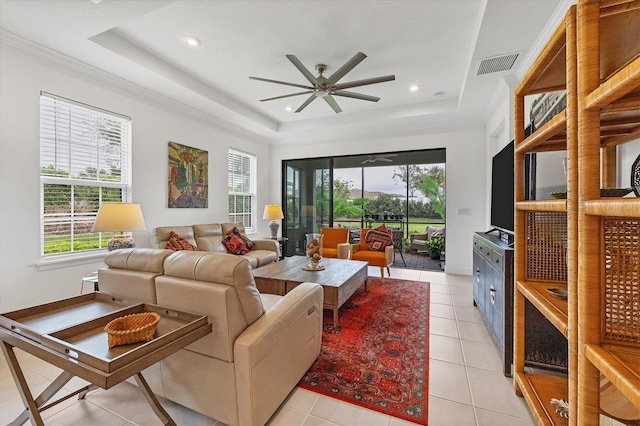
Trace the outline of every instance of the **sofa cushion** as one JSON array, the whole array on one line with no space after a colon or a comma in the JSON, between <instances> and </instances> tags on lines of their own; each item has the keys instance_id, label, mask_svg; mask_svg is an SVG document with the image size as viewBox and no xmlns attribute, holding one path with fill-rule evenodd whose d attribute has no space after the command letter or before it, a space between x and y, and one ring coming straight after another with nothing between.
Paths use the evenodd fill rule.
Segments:
<instances>
[{"instance_id":1,"label":"sofa cushion","mask_svg":"<svg viewBox=\"0 0 640 426\"><path fill-rule=\"evenodd\" d=\"M177 234L175 232L171 231L170 237L165 248L176 251L181 250L188 250L195 251L199 249L195 246L185 239L181 237Z\"/></svg>"},{"instance_id":2,"label":"sofa cushion","mask_svg":"<svg viewBox=\"0 0 640 426\"><path fill-rule=\"evenodd\" d=\"M201 248L194 238L194 228L191 226L166 226L164 227L158 227L154 229L152 243L154 248L164 249L168 242L172 232L173 232L186 240L193 245L197 247L201 250L206 250Z\"/></svg>"},{"instance_id":3,"label":"sofa cushion","mask_svg":"<svg viewBox=\"0 0 640 426\"><path fill-rule=\"evenodd\" d=\"M222 241L223 244L226 248L229 253L239 255L245 255L250 251L245 242L239 235L233 232L231 232L225 236Z\"/></svg>"},{"instance_id":4,"label":"sofa cushion","mask_svg":"<svg viewBox=\"0 0 640 426\"><path fill-rule=\"evenodd\" d=\"M250 324L262 315L263 311L260 296L254 281L252 273L247 262L240 257L216 253L179 251L174 253L167 257L164 263L164 275L206 282L217 283L233 287L238 294L246 321Z\"/></svg>"},{"instance_id":5,"label":"sofa cushion","mask_svg":"<svg viewBox=\"0 0 640 426\"><path fill-rule=\"evenodd\" d=\"M157 303L155 283L155 278L163 274L164 270L164 260L174 252L170 250L142 248L115 250L108 253L104 258L104 262L109 268L102 268L98 272L100 291L116 297L121 297L128 300L134 300L153 304Z\"/></svg>"},{"instance_id":6,"label":"sofa cushion","mask_svg":"<svg viewBox=\"0 0 640 426\"><path fill-rule=\"evenodd\" d=\"M143 248L134 248L128 249L114 250L106 254L104 258L104 263L111 268L131 270L161 274L164 272L164 261L171 253L171 251L159 249Z\"/></svg>"},{"instance_id":7,"label":"sofa cushion","mask_svg":"<svg viewBox=\"0 0 640 426\"><path fill-rule=\"evenodd\" d=\"M250 251L241 257L247 259L254 268L260 267L278 261L278 253L271 250L267 250L255 249Z\"/></svg>"},{"instance_id":8,"label":"sofa cushion","mask_svg":"<svg viewBox=\"0 0 640 426\"><path fill-rule=\"evenodd\" d=\"M203 251L223 253L228 253L222 242L224 236L221 224L217 223L212 223L210 224L205 224L193 225L194 235L195 240L199 249Z\"/></svg>"},{"instance_id":9,"label":"sofa cushion","mask_svg":"<svg viewBox=\"0 0 640 426\"><path fill-rule=\"evenodd\" d=\"M371 250L376 251L383 252L387 246L392 245L392 239L388 232L387 228L383 224L380 227L370 230L366 233L365 240L367 247Z\"/></svg>"}]
</instances>

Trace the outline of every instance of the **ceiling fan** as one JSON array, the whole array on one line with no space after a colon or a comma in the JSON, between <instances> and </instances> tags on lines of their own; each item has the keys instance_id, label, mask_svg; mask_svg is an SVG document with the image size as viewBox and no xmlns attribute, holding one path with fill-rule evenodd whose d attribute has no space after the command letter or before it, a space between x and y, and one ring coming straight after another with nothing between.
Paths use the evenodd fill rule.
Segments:
<instances>
[{"instance_id":1,"label":"ceiling fan","mask_svg":"<svg viewBox=\"0 0 640 426\"><path fill-rule=\"evenodd\" d=\"M314 77L311 73L300 61L296 56L290 54L286 56L300 72L304 75L311 85L305 85L257 77L248 77L251 79L290 86L306 89L305 91L260 100L261 102L306 94L311 94L307 100L294 112L299 113L318 97L322 97L337 114L343 111L332 96L339 96L375 102L380 101L379 97L370 96L343 90L356 87L389 81L395 80L395 75L390 75L359 80L345 83L337 84L343 77L363 60L367 57L364 53L359 52L328 78L322 76L327 67L325 64L318 64L314 67L320 76Z\"/></svg>"},{"instance_id":2,"label":"ceiling fan","mask_svg":"<svg viewBox=\"0 0 640 426\"><path fill-rule=\"evenodd\" d=\"M363 161L362 164L371 163L378 162L376 161L389 162L393 162L393 160L387 157L394 157L398 155L396 154L387 154L385 155L369 155L368 158Z\"/></svg>"}]
</instances>

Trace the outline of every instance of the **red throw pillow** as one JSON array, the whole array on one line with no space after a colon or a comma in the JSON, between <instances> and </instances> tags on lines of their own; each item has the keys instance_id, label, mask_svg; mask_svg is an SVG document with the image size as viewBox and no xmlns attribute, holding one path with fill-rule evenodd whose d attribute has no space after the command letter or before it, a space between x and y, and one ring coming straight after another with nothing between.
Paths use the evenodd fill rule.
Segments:
<instances>
[{"instance_id":1,"label":"red throw pillow","mask_svg":"<svg viewBox=\"0 0 640 426\"><path fill-rule=\"evenodd\" d=\"M229 253L238 255L242 255L246 254L250 251L245 242L243 238L239 236L232 231L223 238L222 241L223 244L226 248Z\"/></svg>"},{"instance_id":2,"label":"red throw pillow","mask_svg":"<svg viewBox=\"0 0 640 426\"><path fill-rule=\"evenodd\" d=\"M243 239L248 249L251 250L254 246L256 244L245 235L240 232L237 227L234 227L233 231L232 232L236 235Z\"/></svg>"},{"instance_id":3,"label":"red throw pillow","mask_svg":"<svg viewBox=\"0 0 640 426\"><path fill-rule=\"evenodd\" d=\"M171 231L169 239L165 249L170 249L175 251L184 250L197 251L198 248L185 239L181 237L173 231Z\"/></svg>"},{"instance_id":4,"label":"red throw pillow","mask_svg":"<svg viewBox=\"0 0 640 426\"><path fill-rule=\"evenodd\" d=\"M382 226L368 231L365 236L365 242L370 250L377 251L384 251L386 247L392 245L392 238L388 233L386 228L383 224Z\"/></svg>"}]
</instances>

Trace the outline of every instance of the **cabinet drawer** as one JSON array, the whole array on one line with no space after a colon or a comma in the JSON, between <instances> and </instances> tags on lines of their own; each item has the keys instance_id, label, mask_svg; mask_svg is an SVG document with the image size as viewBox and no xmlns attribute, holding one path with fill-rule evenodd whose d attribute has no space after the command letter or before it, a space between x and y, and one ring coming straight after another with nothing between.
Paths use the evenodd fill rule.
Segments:
<instances>
[{"instance_id":1,"label":"cabinet drawer","mask_svg":"<svg viewBox=\"0 0 640 426\"><path fill-rule=\"evenodd\" d=\"M502 270L504 261L503 253L495 250L492 250L491 262L497 269Z\"/></svg>"},{"instance_id":2,"label":"cabinet drawer","mask_svg":"<svg viewBox=\"0 0 640 426\"><path fill-rule=\"evenodd\" d=\"M474 238L473 242L474 246L474 251L478 252L480 255L488 260L491 260L492 256L492 250L489 245L488 243L484 242L478 238Z\"/></svg>"}]
</instances>

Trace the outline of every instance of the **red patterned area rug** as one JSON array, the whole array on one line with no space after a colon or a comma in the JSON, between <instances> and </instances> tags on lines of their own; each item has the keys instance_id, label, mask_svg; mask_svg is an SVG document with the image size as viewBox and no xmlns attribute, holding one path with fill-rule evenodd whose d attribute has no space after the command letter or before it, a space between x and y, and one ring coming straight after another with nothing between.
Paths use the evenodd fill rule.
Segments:
<instances>
[{"instance_id":1,"label":"red patterned area rug","mask_svg":"<svg viewBox=\"0 0 640 426\"><path fill-rule=\"evenodd\" d=\"M323 339L320 356L299 383L299 387L420 424L427 425L429 338L429 283L388 278L383 285L380 278L369 277L366 293L363 286L339 309L339 326L334 328L331 311L325 310Z\"/></svg>"}]
</instances>

